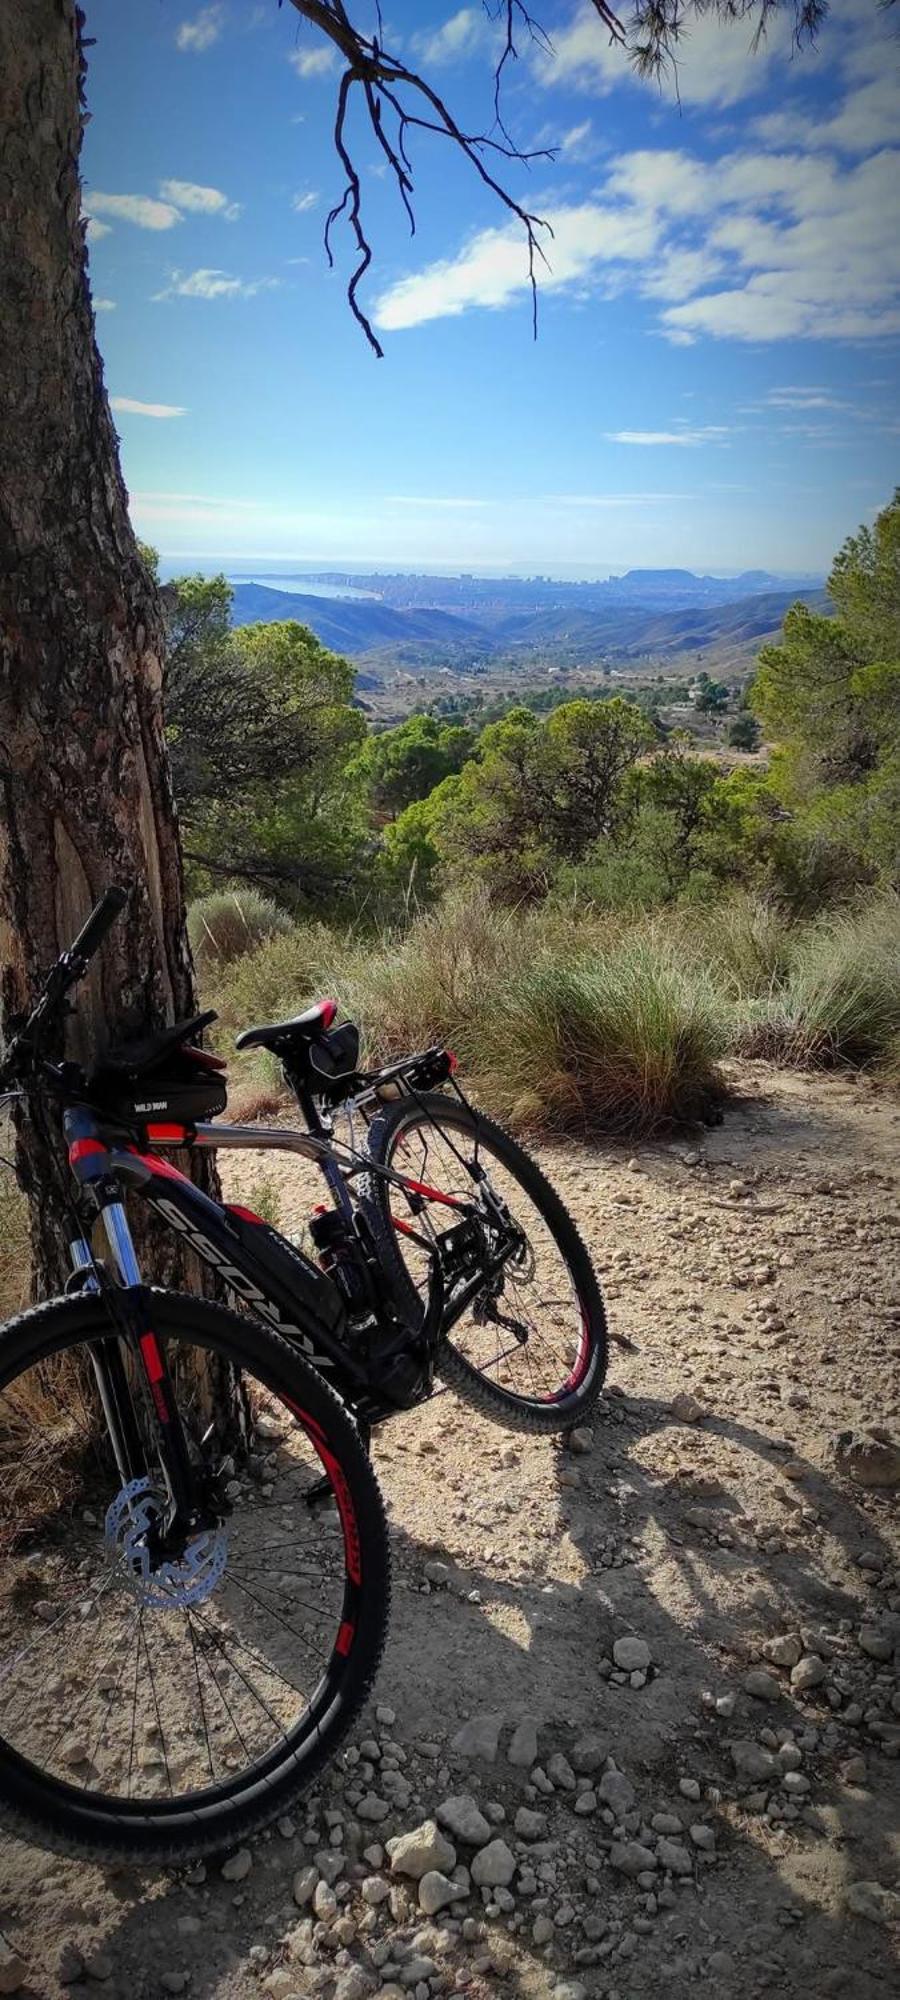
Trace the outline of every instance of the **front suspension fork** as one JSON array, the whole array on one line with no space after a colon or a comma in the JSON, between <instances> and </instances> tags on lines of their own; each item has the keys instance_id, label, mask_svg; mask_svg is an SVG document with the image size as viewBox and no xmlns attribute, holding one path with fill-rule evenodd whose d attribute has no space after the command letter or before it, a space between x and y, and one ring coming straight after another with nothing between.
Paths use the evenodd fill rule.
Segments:
<instances>
[{"instance_id":1,"label":"front suspension fork","mask_svg":"<svg viewBox=\"0 0 900 2000\"><path fill-rule=\"evenodd\" d=\"M112 1333L92 1346L92 1364L117 1466L123 1484L148 1475L147 1454L136 1417L122 1346L122 1337L135 1356L155 1418L156 1446L168 1493L166 1532L189 1529L199 1517L196 1484L165 1351L150 1323L148 1302L124 1205L116 1200L101 1202L100 1217L119 1278L111 1303L123 1334ZM81 1271L95 1268L89 1245L80 1238L72 1246L73 1263ZM96 1280L86 1279L86 1287L96 1288Z\"/></svg>"}]
</instances>

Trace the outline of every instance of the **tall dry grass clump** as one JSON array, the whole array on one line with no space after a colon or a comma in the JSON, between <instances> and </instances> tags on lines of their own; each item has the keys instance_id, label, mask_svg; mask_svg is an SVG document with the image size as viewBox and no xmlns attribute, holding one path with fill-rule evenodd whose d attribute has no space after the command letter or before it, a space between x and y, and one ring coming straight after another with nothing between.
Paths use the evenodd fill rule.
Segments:
<instances>
[{"instance_id":1,"label":"tall dry grass clump","mask_svg":"<svg viewBox=\"0 0 900 2000\"><path fill-rule=\"evenodd\" d=\"M290 915L270 899L252 888L216 891L194 900L188 908L188 930L195 962L204 970L228 965L241 956L252 951L273 935L287 933L294 929Z\"/></svg>"},{"instance_id":2,"label":"tall dry grass clump","mask_svg":"<svg viewBox=\"0 0 900 2000\"><path fill-rule=\"evenodd\" d=\"M587 1134L593 1132L649 1134L712 1116L724 1092L717 1061L726 1047L726 1028L714 991L702 974L680 963L649 927L625 938L607 951L567 961L548 955L506 983L486 1024L481 1063L485 1098L516 1125L560 1133Z\"/></svg>"},{"instance_id":3,"label":"tall dry grass clump","mask_svg":"<svg viewBox=\"0 0 900 2000\"><path fill-rule=\"evenodd\" d=\"M782 984L748 1012L750 1016L737 1028L736 1043L740 1053L799 1068L897 1066L900 1043L900 899L892 896L878 899L857 912L812 925L797 936L788 973Z\"/></svg>"}]
</instances>

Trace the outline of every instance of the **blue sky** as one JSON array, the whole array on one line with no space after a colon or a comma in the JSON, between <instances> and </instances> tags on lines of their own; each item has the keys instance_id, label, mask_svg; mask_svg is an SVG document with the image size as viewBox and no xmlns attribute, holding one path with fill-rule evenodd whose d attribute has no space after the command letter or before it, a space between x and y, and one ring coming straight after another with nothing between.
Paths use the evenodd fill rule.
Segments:
<instances>
[{"instance_id":1,"label":"blue sky","mask_svg":"<svg viewBox=\"0 0 900 2000\"><path fill-rule=\"evenodd\" d=\"M415 239L365 123L351 128L374 261L362 294L386 351L376 360L345 305L353 246L339 223L331 273L322 248L323 219L344 185L331 140L338 68L326 43L276 1L85 0L92 36L83 173L98 327L138 531L172 556L533 568L560 575L652 564L725 570L822 568L844 536L890 497L900 459L900 23L869 0L840 0L815 49L792 54L788 33L772 29L761 53L748 55L748 29L699 24L684 47L677 92L637 83L583 0L531 0L552 35L552 52L525 47L507 73L505 120L522 147L558 146L555 160L504 169L508 188L553 223L533 343L523 234L445 141L415 135ZM423 67L469 130L490 128L496 34L478 1L387 0L386 43ZM373 0L354 0L358 20L375 23Z\"/></svg>"}]
</instances>

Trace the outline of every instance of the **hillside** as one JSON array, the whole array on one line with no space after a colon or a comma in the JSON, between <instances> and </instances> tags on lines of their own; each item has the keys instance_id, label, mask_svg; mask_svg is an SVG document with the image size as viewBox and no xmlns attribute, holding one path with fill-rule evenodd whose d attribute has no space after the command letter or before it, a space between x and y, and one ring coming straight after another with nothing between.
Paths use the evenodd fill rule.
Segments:
<instances>
[{"instance_id":1,"label":"hillside","mask_svg":"<svg viewBox=\"0 0 900 2000\"><path fill-rule=\"evenodd\" d=\"M355 655L395 642L413 642L441 647L445 652L461 645L483 644L482 629L473 621L438 610L396 610L375 599L347 599L273 590L254 582L235 585L231 618L234 626L292 618L309 625L323 643L338 652Z\"/></svg>"},{"instance_id":2,"label":"hillside","mask_svg":"<svg viewBox=\"0 0 900 2000\"><path fill-rule=\"evenodd\" d=\"M480 659L487 664L504 659L525 663L553 654L571 662L605 659L622 663L714 649L742 664L745 651L778 632L785 611L800 595L818 610L829 610L827 595L820 590L755 592L726 603L704 603L672 610L627 601L565 605L521 612L485 608L478 618L438 609L396 608L373 598L344 599L275 590L253 582L234 585L233 624L293 618L309 625L324 644L353 657L378 653L378 666L387 671L393 664L427 672Z\"/></svg>"}]
</instances>

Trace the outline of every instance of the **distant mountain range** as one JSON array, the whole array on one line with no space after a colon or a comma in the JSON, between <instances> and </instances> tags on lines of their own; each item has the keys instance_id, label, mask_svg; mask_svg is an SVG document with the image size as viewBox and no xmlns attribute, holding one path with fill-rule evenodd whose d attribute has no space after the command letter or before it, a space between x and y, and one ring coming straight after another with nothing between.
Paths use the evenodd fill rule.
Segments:
<instances>
[{"instance_id":1,"label":"distant mountain range","mask_svg":"<svg viewBox=\"0 0 900 2000\"><path fill-rule=\"evenodd\" d=\"M721 597L722 580L679 571L634 571L603 586L584 586L553 585L556 602L521 606L519 579L491 581L491 597L476 617L420 604L399 606L375 597L339 598L270 588L257 582L235 583L232 616L235 625L293 618L306 623L327 647L355 658L375 655L370 664L384 672L394 663L425 670L502 658L527 662L549 654L573 663L603 659L621 665L651 656L666 657L718 648L740 660L746 649L778 631L785 611L799 596L821 611L830 608L824 591L806 581L793 588L758 571L730 580L733 597ZM548 588L540 578L530 589L540 599ZM696 593L692 604L683 602L692 587Z\"/></svg>"}]
</instances>

